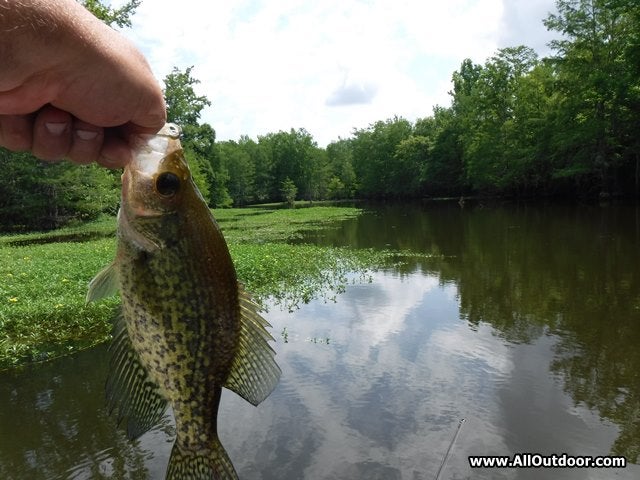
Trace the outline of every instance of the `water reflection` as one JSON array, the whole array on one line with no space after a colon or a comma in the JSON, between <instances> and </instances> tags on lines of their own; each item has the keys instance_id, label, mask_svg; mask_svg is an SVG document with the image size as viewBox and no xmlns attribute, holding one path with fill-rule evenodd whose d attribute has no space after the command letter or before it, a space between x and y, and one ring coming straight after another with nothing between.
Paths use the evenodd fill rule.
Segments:
<instances>
[{"instance_id":1,"label":"water reflection","mask_svg":"<svg viewBox=\"0 0 640 480\"><path fill-rule=\"evenodd\" d=\"M639 229L635 209L509 207L460 209L456 204L427 207L375 210L358 220L314 238L315 242L410 249L439 256L410 259L399 269L376 273L370 284L352 284L334 303L312 302L292 314L273 308L266 315L278 340L276 348L283 373L280 385L258 409L225 391L220 411L220 436L242 479L433 479L461 417L467 419L440 479L486 478L527 479L640 478L640 466L614 470L562 469L470 470L467 455L508 455L517 452L562 453L599 456L617 452L636 462L640 446L640 351ZM173 439L171 418L136 442L128 442L104 411L105 348L98 348L66 359L16 372L0 372L0 479L90 479L95 478L162 479Z\"/></svg>"},{"instance_id":2,"label":"water reflection","mask_svg":"<svg viewBox=\"0 0 640 480\"><path fill-rule=\"evenodd\" d=\"M0 377L0 471L0 479L42 479L71 478L76 479L115 478L148 479L149 469L145 466L144 457L150 453L138 444L130 444L122 433L115 430L104 409L104 380L106 373L106 349L102 347L48 364L29 367L19 372L3 372Z\"/></svg>"},{"instance_id":3,"label":"water reflection","mask_svg":"<svg viewBox=\"0 0 640 480\"><path fill-rule=\"evenodd\" d=\"M476 326L487 323L509 343L530 343L550 334L559 339L553 346L551 371L562 378L563 386L575 403L586 406L622 429L611 450L636 462L640 453L640 378L637 374L640 368L640 261L640 211L637 206L544 206L534 205L478 206L462 209L454 204L431 204L427 206L390 206L374 209L362 219L344 224L341 229L319 233L314 240L320 243L353 244L365 247L390 247L443 255L437 259L409 261L404 268L408 271L416 269L438 276L441 284L451 282L457 285L461 317Z\"/></svg>"}]
</instances>

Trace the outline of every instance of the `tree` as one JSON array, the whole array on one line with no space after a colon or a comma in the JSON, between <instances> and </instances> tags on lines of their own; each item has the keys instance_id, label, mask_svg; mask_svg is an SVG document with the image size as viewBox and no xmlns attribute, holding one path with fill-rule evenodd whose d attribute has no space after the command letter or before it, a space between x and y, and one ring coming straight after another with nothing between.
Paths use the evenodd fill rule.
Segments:
<instances>
[{"instance_id":1,"label":"tree","mask_svg":"<svg viewBox=\"0 0 640 480\"><path fill-rule=\"evenodd\" d=\"M330 198L352 198L357 189L356 175L353 166L353 157L351 140L347 139L339 139L338 141L330 143L326 148L328 166L329 170L333 176L330 181L328 188L328 194Z\"/></svg>"},{"instance_id":2,"label":"tree","mask_svg":"<svg viewBox=\"0 0 640 480\"><path fill-rule=\"evenodd\" d=\"M557 55L553 58L558 74L558 88L562 96L561 101L562 110L557 127L555 147L557 152L555 176L560 177L569 175L580 179L582 184L604 192L618 189L618 173L629 153L629 141L637 148L637 135L629 132L626 125L638 119L633 103L638 98L637 89L638 85L637 66L627 60L634 57L634 44L637 40L637 2L630 0L557 0L556 5L558 13L549 15L544 22L548 29L561 33L563 37L550 43Z\"/></svg>"},{"instance_id":3,"label":"tree","mask_svg":"<svg viewBox=\"0 0 640 480\"><path fill-rule=\"evenodd\" d=\"M523 91L522 82L538 63L537 56L533 50L524 46L501 49L482 66L472 64L468 59L463 62L460 71L454 73L453 110L460 120L464 168L467 180L475 190L483 192L508 192L520 189L527 181L528 170L519 167L530 163L522 158L518 135L520 129L516 127L523 118L516 117Z\"/></svg>"},{"instance_id":4,"label":"tree","mask_svg":"<svg viewBox=\"0 0 640 480\"><path fill-rule=\"evenodd\" d=\"M283 201L285 201L290 207L294 207L294 204L298 189L294 182L288 177L281 182L280 189Z\"/></svg>"},{"instance_id":5,"label":"tree","mask_svg":"<svg viewBox=\"0 0 640 480\"><path fill-rule=\"evenodd\" d=\"M215 146L215 132L211 125L198 123L203 109L211 104L207 97L197 95L194 90L194 85L201 83L191 75L192 67L188 67L184 72L175 67L164 79L165 88L164 94L167 107L167 120L181 126L183 135L182 144L193 175L194 180L209 205L219 207L228 206L232 203L227 190L228 173L220 163Z\"/></svg>"},{"instance_id":6,"label":"tree","mask_svg":"<svg viewBox=\"0 0 640 480\"><path fill-rule=\"evenodd\" d=\"M104 212L115 213L119 195L119 191L116 177L107 170L96 165L81 166L66 162L54 163L41 161L26 153L13 153L0 148L0 170L3 180L0 184L0 210L1 228L8 230L20 230L29 229L46 230L59 227L73 220L89 220Z\"/></svg>"},{"instance_id":7,"label":"tree","mask_svg":"<svg viewBox=\"0 0 640 480\"><path fill-rule=\"evenodd\" d=\"M327 187L327 198L332 199L342 199L349 198L348 191L342 181L336 176L332 176Z\"/></svg>"},{"instance_id":8,"label":"tree","mask_svg":"<svg viewBox=\"0 0 640 480\"><path fill-rule=\"evenodd\" d=\"M253 176L252 181L252 198L258 202L263 202L271 199L271 192L275 190L272 187L273 182L272 165L272 158L268 153L266 146L258 143L245 135L240 137L238 145L247 155L251 163L251 168Z\"/></svg>"},{"instance_id":9,"label":"tree","mask_svg":"<svg viewBox=\"0 0 640 480\"><path fill-rule=\"evenodd\" d=\"M233 201L233 205L243 205L249 202L253 197L253 182L255 174L254 167L249 154L242 146L233 141L222 142L217 144L222 166L228 173L228 178L227 185L229 194Z\"/></svg>"},{"instance_id":10,"label":"tree","mask_svg":"<svg viewBox=\"0 0 640 480\"><path fill-rule=\"evenodd\" d=\"M210 106L211 103L206 96L200 96L195 93L193 86L201 82L191 76L191 72L194 67L190 66L183 72L176 67L165 77L164 82L165 87L164 91L167 110L167 120L182 126L194 126L198 125L201 112L206 106Z\"/></svg>"},{"instance_id":11,"label":"tree","mask_svg":"<svg viewBox=\"0 0 640 480\"><path fill-rule=\"evenodd\" d=\"M131 27L131 17L137 8L141 4L141 0L130 0L119 8L113 8L103 4L98 0L81 0L80 3L95 16L111 27L114 24L122 28L127 27Z\"/></svg>"},{"instance_id":12,"label":"tree","mask_svg":"<svg viewBox=\"0 0 640 480\"><path fill-rule=\"evenodd\" d=\"M393 157L393 161L389 178L390 183L387 187L388 191L396 196L401 196L405 197L416 196L420 193L421 179L429 157L430 141L427 137L419 135L412 135L398 142Z\"/></svg>"},{"instance_id":13,"label":"tree","mask_svg":"<svg viewBox=\"0 0 640 480\"><path fill-rule=\"evenodd\" d=\"M305 129L292 129L288 132L280 131L276 133L271 133L265 136L259 137L259 145L263 147L268 158L268 162L271 168L272 188L271 197L276 198L280 193L280 187L283 181L288 178L299 188L304 198L311 200L317 197L319 186L324 180L324 175L322 171L323 159L313 138Z\"/></svg>"},{"instance_id":14,"label":"tree","mask_svg":"<svg viewBox=\"0 0 640 480\"><path fill-rule=\"evenodd\" d=\"M365 129L355 131L351 142L352 148L353 166L359 185L359 193L368 197L382 197L404 195L398 188L400 171L393 166L395 150L398 144L412 134L412 124L402 117L394 117L383 122L379 121Z\"/></svg>"},{"instance_id":15,"label":"tree","mask_svg":"<svg viewBox=\"0 0 640 480\"><path fill-rule=\"evenodd\" d=\"M462 195L466 190L464 179L464 172L462 138L463 131L460 120L453 109L436 106L433 111L432 123L416 122L415 130L423 132L431 138L431 145L428 158L421 172L421 180L423 192L428 195Z\"/></svg>"}]
</instances>

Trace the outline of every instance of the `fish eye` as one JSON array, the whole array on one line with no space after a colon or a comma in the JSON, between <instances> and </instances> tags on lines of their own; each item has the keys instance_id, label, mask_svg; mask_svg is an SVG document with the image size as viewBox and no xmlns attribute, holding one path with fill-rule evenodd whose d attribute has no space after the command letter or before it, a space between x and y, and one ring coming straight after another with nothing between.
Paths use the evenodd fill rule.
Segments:
<instances>
[{"instance_id":1,"label":"fish eye","mask_svg":"<svg viewBox=\"0 0 640 480\"><path fill-rule=\"evenodd\" d=\"M169 197L175 195L178 191L180 187L180 180L178 176L170 172L164 172L159 175L156 179L155 185L157 192L161 195L165 197Z\"/></svg>"}]
</instances>

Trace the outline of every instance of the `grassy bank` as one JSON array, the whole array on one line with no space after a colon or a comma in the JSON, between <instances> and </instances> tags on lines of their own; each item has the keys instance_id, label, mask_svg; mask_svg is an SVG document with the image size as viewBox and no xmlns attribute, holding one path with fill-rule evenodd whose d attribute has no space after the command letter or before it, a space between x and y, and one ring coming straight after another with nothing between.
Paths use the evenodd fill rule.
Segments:
<instances>
[{"instance_id":1,"label":"grassy bank","mask_svg":"<svg viewBox=\"0 0 640 480\"><path fill-rule=\"evenodd\" d=\"M115 218L104 218L89 224L52 232L0 237L0 369L55 357L109 340L112 313L119 302L115 298L88 305L84 303L87 285L96 272L112 260L115 249ZM255 208L219 210L215 212L229 245L240 278L259 300L270 298L290 309L317 296L331 296L343 289L347 281L347 273L355 271L366 277L366 272L390 261L388 253L380 252L288 244L289 240L299 238L303 231L326 228L359 214L359 209L344 207L313 207L290 210Z\"/></svg>"}]
</instances>

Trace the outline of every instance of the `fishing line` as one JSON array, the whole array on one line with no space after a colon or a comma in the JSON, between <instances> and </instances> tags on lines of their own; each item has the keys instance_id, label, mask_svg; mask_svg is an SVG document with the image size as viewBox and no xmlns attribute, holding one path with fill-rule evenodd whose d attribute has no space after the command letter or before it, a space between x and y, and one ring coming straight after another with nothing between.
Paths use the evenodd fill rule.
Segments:
<instances>
[{"instance_id":1,"label":"fishing line","mask_svg":"<svg viewBox=\"0 0 640 480\"><path fill-rule=\"evenodd\" d=\"M462 418L459 422L458 426L454 435L442 460L439 468L434 479L435 480L439 480L440 475L447 461L453 446L460 432L462 426L465 421L465 418Z\"/></svg>"}]
</instances>

